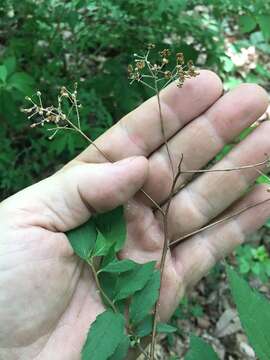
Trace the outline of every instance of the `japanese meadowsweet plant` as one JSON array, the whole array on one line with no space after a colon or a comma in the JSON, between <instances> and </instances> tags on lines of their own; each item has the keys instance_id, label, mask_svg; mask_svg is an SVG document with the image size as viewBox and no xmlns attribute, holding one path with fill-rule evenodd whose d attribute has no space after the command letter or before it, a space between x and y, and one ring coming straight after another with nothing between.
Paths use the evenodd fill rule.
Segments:
<instances>
[{"instance_id":1,"label":"japanese meadowsweet plant","mask_svg":"<svg viewBox=\"0 0 270 360\"><path fill-rule=\"evenodd\" d=\"M92 272L97 289L105 307L105 311L99 315L90 327L82 351L82 359L104 360L109 359L119 360L127 358L130 349L143 354L146 359L155 360L155 344L158 333L171 333L177 331L175 327L159 321L159 303L160 291L166 258L169 249L192 234L188 234L170 243L168 236L168 214L173 196L177 190L177 182L181 174L188 172L192 173L212 171L213 170L183 170L181 165L185 154L179 154L178 165L174 167L168 142L160 97L160 91L171 82L175 81L175 86L182 87L186 80L199 75L191 61L185 62L183 53L178 53L174 56L169 49L164 49L160 52L153 54L154 45L150 44L144 54L134 54L134 63L128 66L128 74L131 84L138 82L155 93L157 102L160 124L160 128L169 161L171 174L173 179L169 195L163 209L151 197L148 193L141 189L142 194L149 199L160 213L163 222L164 234L162 253L160 259L142 264L137 263L129 259L119 260L118 254L124 246L126 235L126 226L123 206L104 214L92 216L88 222L79 227L68 232L67 236L74 251L86 264ZM94 143L82 128L80 114L81 105L78 99L77 83L71 92L65 87L61 87L57 104L48 106L43 103L41 92L37 92L35 96L26 98L31 105L23 110L32 121L32 127L43 126L51 133L50 139L54 138L59 132L66 131L80 135L92 145L103 157L105 161L113 162L109 156ZM233 294L238 307L243 325L249 336L253 339L254 335L250 322L243 309L247 305L239 299L251 290L232 270L228 269ZM199 339L192 337L190 350L186 356L186 360L199 359L200 354L205 354L204 358L209 360L218 358L215 352ZM196 231L198 233L221 222L226 221L250 208L251 206L239 210L231 215L210 224ZM256 340L250 340L258 354L270 354L267 342L257 345ZM267 159L260 163L234 168L221 169L216 171L232 171L242 169L256 168L261 165L268 163ZM266 309L269 304L258 296L253 295L254 305L262 301ZM150 342L149 352L144 349L146 342ZM252 205L256 206L262 202Z\"/></svg>"},{"instance_id":2,"label":"japanese meadowsweet plant","mask_svg":"<svg viewBox=\"0 0 270 360\"><path fill-rule=\"evenodd\" d=\"M143 264L138 264L131 260L118 260L117 253L122 249L126 236L125 222L122 208L117 208L109 213L93 217L84 225L67 233L68 238L76 254L87 263L92 272L101 297L107 308L105 312L98 316L90 328L82 353L82 359L124 359L130 347L136 348L147 357L154 359L156 336L158 332L167 333L175 332L176 328L158 321L158 301L160 294L160 287L168 246L168 236L165 232L162 256L160 263L150 262ZM151 54L156 45L149 44L146 52L142 55L134 54L134 64L128 66L128 74L131 84L135 81L153 90L157 97L162 134L169 158L171 157L166 138L166 132L160 100L160 91L171 82L176 80L176 85L181 88L186 80L199 74L195 69L191 60L186 65L183 53L178 53L174 57L169 49L165 49L157 54ZM30 103L30 107L23 109L29 119L33 120L31 127L44 126L51 132L50 140L60 131L70 131L78 133L96 148L103 156L105 161L111 161L107 154L97 147L94 143L81 128L80 113L80 104L77 97L77 83L71 92L65 86L60 89L57 105L45 106L42 101L41 92L37 90L36 97L25 97ZM176 183L181 173L182 154L180 155L178 168L175 174L170 158L172 175L174 179L170 197L174 194ZM170 205L170 198L164 212L147 193L141 190L158 208L163 216L164 226L167 227L167 216ZM142 338L152 336L149 356L141 346ZM101 337L105 340L100 342Z\"/></svg>"}]
</instances>

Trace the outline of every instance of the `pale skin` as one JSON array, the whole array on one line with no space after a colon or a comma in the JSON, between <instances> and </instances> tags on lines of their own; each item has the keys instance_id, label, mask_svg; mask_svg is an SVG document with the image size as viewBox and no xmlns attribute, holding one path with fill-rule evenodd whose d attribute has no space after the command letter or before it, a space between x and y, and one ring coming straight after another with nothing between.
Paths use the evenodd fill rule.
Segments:
<instances>
[{"instance_id":1,"label":"pale skin","mask_svg":"<svg viewBox=\"0 0 270 360\"><path fill-rule=\"evenodd\" d=\"M142 187L155 201L163 206L172 181L170 168L161 133L156 98L151 98L120 121L95 142L115 163L106 163L101 155L92 145L56 174L12 196L0 203L0 358L6 360L25 359L75 360L80 358L80 351L90 324L103 309L101 301L89 270L74 254L64 233L90 219L92 211L103 212L124 203L127 226L127 238L124 250L119 254L119 258L130 258L140 263L160 259L163 242L162 216L138 189ZM208 163L224 145L259 118L265 111L268 101L267 95L263 89L253 84L242 85L222 96L222 83L214 73L202 70L199 76L186 82L182 90L172 84L161 93L162 108L169 147L176 167L182 152L184 157L182 169L199 169ZM162 320L168 319L186 291L197 283L219 259L224 257L245 240L246 235L261 227L270 214L270 203L266 202L228 221L190 238L168 252L162 287L159 315ZM201 174L173 197L168 219L170 240L174 240L182 235L202 227L215 218L270 197L266 185L257 186L246 193L258 175L254 169L237 171ZM261 125L215 167L222 168L233 167L264 161L266 153L270 153L270 122ZM190 175L182 175L179 184L190 179Z\"/></svg>"}]
</instances>

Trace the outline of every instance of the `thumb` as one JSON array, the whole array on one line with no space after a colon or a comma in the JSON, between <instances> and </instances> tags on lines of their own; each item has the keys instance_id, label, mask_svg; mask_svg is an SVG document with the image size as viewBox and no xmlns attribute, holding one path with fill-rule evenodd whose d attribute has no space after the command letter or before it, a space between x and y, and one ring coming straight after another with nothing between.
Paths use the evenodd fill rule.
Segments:
<instances>
[{"instance_id":1,"label":"thumb","mask_svg":"<svg viewBox=\"0 0 270 360\"><path fill-rule=\"evenodd\" d=\"M114 163L91 164L81 163L68 167L48 178L24 190L10 198L12 208L22 208L29 210L30 216L24 221L31 221L31 225L38 225L47 228L48 230L64 232L76 227L87 221L93 212L105 212L125 203L143 186L148 173L148 162L146 158L140 156L128 158Z\"/></svg>"}]
</instances>

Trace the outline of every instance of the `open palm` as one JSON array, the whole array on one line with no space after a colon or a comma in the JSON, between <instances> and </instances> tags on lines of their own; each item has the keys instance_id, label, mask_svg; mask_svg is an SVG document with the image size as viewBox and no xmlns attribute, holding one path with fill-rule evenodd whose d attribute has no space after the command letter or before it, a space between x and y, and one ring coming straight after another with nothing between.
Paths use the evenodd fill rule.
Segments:
<instances>
[{"instance_id":1,"label":"open palm","mask_svg":"<svg viewBox=\"0 0 270 360\"><path fill-rule=\"evenodd\" d=\"M130 258L141 263L152 260L160 260L164 237L160 211L153 208L152 203L138 190L142 187L162 207L166 202L172 182L172 175L161 132L156 98L153 97L121 120L96 141L97 146L116 162L112 164L107 163L99 152L92 145L55 175L16 194L0 204L0 358L6 360L21 359L78 359L89 325L104 308L89 270L74 254L64 233L86 221L93 211L102 212L124 203L128 234L124 250L119 254L119 258ZM222 96L222 84L216 75L208 71L202 71L198 77L187 81L181 90L172 84L162 92L161 97L165 128L172 159L176 168L182 153L183 157L182 170L199 169L207 164L222 148L244 129L259 118L267 107L267 95L258 85L243 85ZM214 264L218 259L225 256L244 240L246 234L261 226L270 214L270 207L267 202L243 213L237 217L187 239L168 252L165 268L159 314L162 320L168 319L186 290L195 284ZM268 198L265 186L258 186L246 193L257 176L255 168L230 172L204 173L191 179L190 174L182 174L177 185L186 184L173 198L168 219L169 240L174 240L205 225L225 211L229 212ZM270 123L263 123L214 167L222 169L260 162L270 150Z\"/></svg>"}]
</instances>

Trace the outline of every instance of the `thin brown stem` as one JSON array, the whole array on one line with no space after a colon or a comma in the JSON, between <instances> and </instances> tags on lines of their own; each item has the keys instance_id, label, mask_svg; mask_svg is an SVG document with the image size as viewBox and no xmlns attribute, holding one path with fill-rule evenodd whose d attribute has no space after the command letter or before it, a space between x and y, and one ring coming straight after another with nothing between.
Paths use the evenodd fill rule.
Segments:
<instances>
[{"instance_id":1,"label":"thin brown stem","mask_svg":"<svg viewBox=\"0 0 270 360\"><path fill-rule=\"evenodd\" d=\"M264 160L264 161L252 164L230 168L218 169L209 169L189 170L183 170L182 169L181 174L187 174L206 173L223 172L227 172L244 170L253 169L263 176L268 180L270 185L270 179L267 175L257 168L261 166L266 165L269 163L269 158L268 158ZM174 194L175 195L183 188L187 185L187 182L184 183L179 185L175 187ZM164 206L167 202L169 198L169 195L168 197L164 199L160 206Z\"/></svg>"},{"instance_id":2,"label":"thin brown stem","mask_svg":"<svg viewBox=\"0 0 270 360\"><path fill-rule=\"evenodd\" d=\"M267 160L253 164L245 165L231 168L215 169L207 169L189 170L182 170L181 174L196 173L204 173L223 172L228 172L242 170L250 169L258 167L266 164L269 163L269 158L265 159Z\"/></svg>"},{"instance_id":3,"label":"thin brown stem","mask_svg":"<svg viewBox=\"0 0 270 360\"><path fill-rule=\"evenodd\" d=\"M182 236L177 239L173 241L169 244L169 247L173 247L180 243L181 241L185 240L190 237L198 234L215 226L224 222L228 221L236 216L237 216L250 209L263 204L269 201L270 201L270 198L267 199L250 205L235 212L234 213L223 218L207 225L199 229Z\"/></svg>"},{"instance_id":4,"label":"thin brown stem","mask_svg":"<svg viewBox=\"0 0 270 360\"><path fill-rule=\"evenodd\" d=\"M82 136L92 145L93 145L100 154L108 161L112 163L115 162L96 145L94 141L89 138L84 132L68 119L67 120L66 120L70 126L71 126ZM141 192L152 202L153 206L157 209L163 214L164 214L164 211L159 205L145 190L141 189L140 188L140 192Z\"/></svg>"},{"instance_id":5,"label":"thin brown stem","mask_svg":"<svg viewBox=\"0 0 270 360\"><path fill-rule=\"evenodd\" d=\"M148 354L147 353L143 348L141 345L142 344L137 343L139 344L137 344L138 348L144 356L146 360L150 359L149 358Z\"/></svg>"},{"instance_id":6,"label":"thin brown stem","mask_svg":"<svg viewBox=\"0 0 270 360\"><path fill-rule=\"evenodd\" d=\"M180 177L181 173L181 167L183 159L183 155L182 153L181 158L178 167L177 173L174 178L173 181L171 188L170 195L169 199L166 205L166 208L165 213L163 217L164 239L161 259L160 264L160 274L161 282L162 282L165 266L166 256L169 248L168 231L168 217L171 201L173 197L175 187L179 177ZM158 314L159 302L161 294L161 287L160 285L158 301L155 303L154 315L152 333L151 339L150 354L150 360L154 360L154 355L156 339L157 331L158 318Z\"/></svg>"},{"instance_id":7,"label":"thin brown stem","mask_svg":"<svg viewBox=\"0 0 270 360\"><path fill-rule=\"evenodd\" d=\"M106 301L108 303L115 313L118 312L113 302L111 301L102 288L100 283L99 280L97 272L94 265L91 260L87 260L87 262L91 269L94 277L95 283L101 295Z\"/></svg>"},{"instance_id":8,"label":"thin brown stem","mask_svg":"<svg viewBox=\"0 0 270 360\"><path fill-rule=\"evenodd\" d=\"M158 107L159 113L161 130L163 139L166 149L170 164L173 177L174 179L174 171L173 162L171 156L165 131L164 119L163 118L161 106L160 93L158 89L157 85L155 82L155 86L157 94Z\"/></svg>"}]
</instances>

